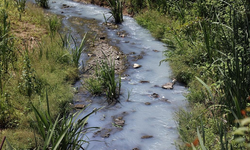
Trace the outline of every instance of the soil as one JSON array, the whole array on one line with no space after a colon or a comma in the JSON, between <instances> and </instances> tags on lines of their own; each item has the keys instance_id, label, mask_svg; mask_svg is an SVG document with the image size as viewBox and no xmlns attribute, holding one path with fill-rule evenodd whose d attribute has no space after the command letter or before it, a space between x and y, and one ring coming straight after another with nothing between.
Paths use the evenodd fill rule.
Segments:
<instances>
[{"instance_id":1,"label":"soil","mask_svg":"<svg viewBox=\"0 0 250 150\"><path fill-rule=\"evenodd\" d=\"M92 19L85 19L73 17L69 20L79 32L81 34L81 32L85 32L86 33L82 33L83 34L87 33L87 47L85 52L87 52L89 58L88 60L82 69L82 76L87 77L94 74L97 65L107 61L110 63L112 62L115 66L115 73L117 74L121 74L127 69L128 65L127 57L123 52L119 50L119 48L111 44L111 43L106 32L106 28L110 28L109 29L113 28L117 29L119 27L116 25L112 24L106 25L104 24L100 26L98 22L96 20ZM82 31L76 27L80 25L84 25L87 31Z\"/></svg>"}]
</instances>

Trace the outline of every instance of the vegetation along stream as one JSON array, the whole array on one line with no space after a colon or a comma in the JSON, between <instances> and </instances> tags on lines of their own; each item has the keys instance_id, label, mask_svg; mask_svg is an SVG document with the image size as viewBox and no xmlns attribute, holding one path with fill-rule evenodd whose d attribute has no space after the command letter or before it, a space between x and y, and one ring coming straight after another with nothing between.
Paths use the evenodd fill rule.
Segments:
<instances>
[{"instance_id":1,"label":"vegetation along stream","mask_svg":"<svg viewBox=\"0 0 250 150\"><path fill-rule=\"evenodd\" d=\"M103 14L108 18L109 14L109 10L104 8L88 4L79 3L65 0L55 0L50 2L50 11L64 16L63 21L64 26L80 37L86 32L95 38L95 43L90 49L97 49L104 52L109 60L108 49L114 49L115 59L125 59L129 62L121 62L117 70L121 73L121 90L122 94L119 99L119 103L113 106L106 107L100 110L88 119L87 127L97 126L102 128L93 132L86 134L88 138L84 140L90 140L88 148L92 150L105 150L116 149L121 150L136 149L146 150L159 149L175 149L175 143L178 138L177 125L172 117L177 108L185 106L185 99L183 95L186 91L185 87L176 82L173 89L163 89L161 86L173 80L170 76L171 71L167 63L163 63L159 66L159 61L163 59L163 52L166 48L164 44L154 39L147 30L138 25L134 19L124 15L124 21L121 25L107 26L102 24L105 22ZM105 100L105 97L99 96L94 97L89 95L85 90L82 90L82 86L79 81L76 85L78 92L75 97L75 103L87 105L90 103L92 104L86 109L90 111L93 109L108 105ZM99 55L90 56L90 60L86 61L91 54L91 50L86 53L82 54L80 62L84 65L85 71L92 65L90 62L101 59ZM133 67L135 63L142 66L138 68ZM120 69L124 64L127 68ZM82 82L86 76L83 75ZM85 110L82 115L86 114Z\"/></svg>"},{"instance_id":2,"label":"vegetation along stream","mask_svg":"<svg viewBox=\"0 0 250 150\"><path fill-rule=\"evenodd\" d=\"M0 0L0 136L1 142L0 149L58 149L63 150L74 149L108 150L133 150L198 149L205 150L209 149L234 150L250 149L250 98L249 94L250 80L250 28L249 24L250 10L250 0L115 0Z\"/></svg>"}]
</instances>

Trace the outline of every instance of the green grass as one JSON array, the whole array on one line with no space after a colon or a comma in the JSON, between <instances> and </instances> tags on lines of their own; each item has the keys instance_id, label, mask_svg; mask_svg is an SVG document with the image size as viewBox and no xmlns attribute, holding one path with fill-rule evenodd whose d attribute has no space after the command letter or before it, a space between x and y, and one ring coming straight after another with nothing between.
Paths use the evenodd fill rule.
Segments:
<instances>
[{"instance_id":1,"label":"green grass","mask_svg":"<svg viewBox=\"0 0 250 150\"><path fill-rule=\"evenodd\" d=\"M122 23L123 21L123 7L122 0L107 0L111 10L110 13L113 17L115 19L115 23L118 24Z\"/></svg>"},{"instance_id":2,"label":"green grass","mask_svg":"<svg viewBox=\"0 0 250 150\"><path fill-rule=\"evenodd\" d=\"M146 7L151 9L140 13L135 17L139 24L149 29L154 37L166 43L168 48L165 52L166 57L163 61L168 61L173 71L173 75L178 81L186 83L190 92L187 96L191 110L189 111L182 111L178 115L177 120L179 120L180 135L183 142L191 137L201 135L204 143L197 146L202 149L241 149L241 145L233 142L234 136L228 133L232 132L233 128L237 128L238 124L234 121L243 118L242 111L249 107L249 102L245 100L249 95L249 74L250 70L249 65L249 18L249 2L244 0L235 2L230 0L226 2L214 0L210 2L199 0L197 1L167 1L166 11L159 10L164 2L155 3L156 7L149 2L150 7ZM211 113L201 114L199 108L206 110ZM199 113L202 119L197 121ZM168 8L168 4L171 4L171 9ZM212 126L215 130L209 130ZM188 143L192 143L192 137ZM187 148L184 143L183 149ZM202 131L199 135L197 131ZM186 125L189 125L188 130Z\"/></svg>"},{"instance_id":3,"label":"green grass","mask_svg":"<svg viewBox=\"0 0 250 150\"><path fill-rule=\"evenodd\" d=\"M100 95L104 93L105 92L107 102L109 103L107 104L112 104L118 102L120 96L121 84L121 77L116 75L115 72L115 65L113 60L108 60L108 59L104 53L102 54L105 56L105 60L102 60L101 62L97 64L94 76L91 76L84 81L83 86L93 95Z\"/></svg>"},{"instance_id":4,"label":"green grass","mask_svg":"<svg viewBox=\"0 0 250 150\"><path fill-rule=\"evenodd\" d=\"M62 42L60 36L55 33L52 41L49 35L49 23L51 19L55 19L56 16L46 15L41 8L38 8L31 4L26 5L24 13L20 12L17 7L16 2L7 0L8 4L8 7L1 7L5 5L2 0L0 3L0 7L1 13L6 13L0 17L8 16L7 21L1 20L0 25L1 30L4 29L5 31L0 33L9 33L3 38L5 45L1 45L1 50L11 50L12 54L4 53L7 54L0 57L7 58L5 63L0 68L1 75L0 76L1 83L0 106L0 125L1 131L0 140L5 136L14 148L23 149L30 149L36 147L36 142L34 139L34 129L31 128L30 124L34 115L32 112L32 107L30 102L44 110L47 108L45 90L47 87L51 113L50 111L51 117L55 119L58 114L67 110L68 103L72 101L73 95L72 83L74 83L78 78L78 69L74 64L72 60L73 59L68 50L62 47L60 42ZM37 143L42 144L43 140L39 137ZM22 17L19 21L19 13L22 13ZM3 28L9 24L10 28ZM30 40L32 36L34 40ZM9 41L7 40L13 38Z\"/></svg>"}]
</instances>

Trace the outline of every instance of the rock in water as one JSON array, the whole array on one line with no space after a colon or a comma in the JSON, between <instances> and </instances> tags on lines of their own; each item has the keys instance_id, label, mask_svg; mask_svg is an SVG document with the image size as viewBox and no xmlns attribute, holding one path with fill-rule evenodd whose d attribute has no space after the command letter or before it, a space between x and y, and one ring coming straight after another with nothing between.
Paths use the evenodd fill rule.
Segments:
<instances>
[{"instance_id":1,"label":"rock in water","mask_svg":"<svg viewBox=\"0 0 250 150\"><path fill-rule=\"evenodd\" d=\"M146 136L142 136L141 139L145 139L152 138L154 136L148 135L144 135Z\"/></svg>"},{"instance_id":2,"label":"rock in water","mask_svg":"<svg viewBox=\"0 0 250 150\"><path fill-rule=\"evenodd\" d=\"M86 105L80 104L76 104L74 107L77 109L83 109L85 106Z\"/></svg>"},{"instance_id":3,"label":"rock in water","mask_svg":"<svg viewBox=\"0 0 250 150\"><path fill-rule=\"evenodd\" d=\"M137 69L135 68L140 68L142 66L136 63L133 65L133 68Z\"/></svg>"},{"instance_id":4,"label":"rock in water","mask_svg":"<svg viewBox=\"0 0 250 150\"><path fill-rule=\"evenodd\" d=\"M173 89L173 86L177 80L175 79L173 79L172 82L167 83L163 85L162 86L163 89Z\"/></svg>"},{"instance_id":5,"label":"rock in water","mask_svg":"<svg viewBox=\"0 0 250 150\"><path fill-rule=\"evenodd\" d=\"M163 87L161 88L166 89L173 89L173 83L167 83L161 86Z\"/></svg>"}]
</instances>

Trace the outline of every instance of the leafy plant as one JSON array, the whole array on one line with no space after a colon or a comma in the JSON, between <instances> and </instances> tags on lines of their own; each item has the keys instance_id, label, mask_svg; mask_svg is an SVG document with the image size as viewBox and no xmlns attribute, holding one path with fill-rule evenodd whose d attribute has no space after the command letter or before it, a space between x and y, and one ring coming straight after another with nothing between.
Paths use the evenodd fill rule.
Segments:
<instances>
[{"instance_id":1,"label":"leafy plant","mask_svg":"<svg viewBox=\"0 0 250 150\"><path fill-rule=\"evenodd\" d=\"M47 9L49 8L48 2L50 1L48 0L35 0L38 5L39 6L44 8Z\"/></svg>"},{"instance_id":2,"label":"leafy plant","mask_svg":"<svg viewBox=\"0 0 250 150\"><path fill-rule=\"evenodd\" d=\"M85 149L81 146L84 144L89 142L84 140L83 141L84 135L91 129L95 129L99 127L91 127L89 128L85 127L88 119L92 114L97 112L97 111L101 109L94 109L94 110L83 117L81 119L77 120L82 113L84 109L82 111L71 114L64 113L63 115L58 115L55 120L51 115L50 110L50 109L47 92L46 93L47 109L48 110L44 111L38 109L31 103L33 109L35 114L36 120L35 125L37 128L39 133L42 137L44 141L44 146L43 144L42 149L46 150L47 149L60 149L64 150L69 149L75 150L73 149L80 149L84 150Z\"/></svg>"},{"instance_id":3,"label":"leafy plant","mask_svg":"<svg viewBox=\"0 0 250 150\"><path fill-rule=\"evenodd\" d=\"M78 48L76 40L72 35L71 37L74 43L74 48L71 49L72 59L75 66L76 67L78 68L79 64L80 57L82 53L82 52L84 49L85 44L86 40L87 33L86 33L83 38Z\"/></svg>"},{"instance_id":4,"label":"leafy plant","mask_svg":"<svg viewBox=\"0 0 250 150\"><path fill-rule=\"evenodd\" d=\"M19 12L19 18L21 21L21 16L22 14L25 10L26 4L26 0L16 0L16 4Z\"/></svg>"},{"instance_id":5,"label":"leafy plant","mask_svg":"<svg viewBox=\"0 0 250 150\"><path fill-rule=\"evenodd\" d=\"M107 0L109 4L110 8L111 6L111 10L110 12L114 19L115 19L115 23L118 24L122 23L123 21L123 6L121 0Z\"/></svg>"},{"instance_id":6,"label":"leafy plant","mask_svg":"<svg viewBox=\"0 0 250 150\"><path fill-rule=\"evenodd\" d=\"M97 78L94 77L90 77L84 80L84 85L83 83L84 88L85 88L93 95L99 95L103 93L103 88L102 84L103 86L102 80L100 80Z\"/></svg>"},{"instance_id":7,"label":"leafy plant","mask_svg":"<svg viewBox=\"0 0 250 150\"><path fill-rule=\"evenodd\" d=\"M55 34L59 29L61 25L60 20L59 21L58 16L54 15L53 16L49 18L49 23L50 35L52 39L55 35Z\"/></svg>"},{"instance_id":8,"label":"leafy plant","mask_svg":"<svg viewBox=\"0 0 250 150\"><path fill-rule=\"evenodd\" d=\"M101 63L97 65L96 71L96 75L98 79L103 81L103 87L106 91L106 95L108 104L112 104L113 102L117 102L118 99L120 95L121 85L121 79L120 75L116 81L115 68L114 62L108 60L105 54L103 53L104 57L105 55L106 60L101 62Z\"/></svg>"},{"instance_id":9,"label":"leafy plant","mask_svg":"<svg viewBox=\"0 0 250 150\"><path fill-rule=\"evenodd\" d=\"M28 51L26 48L26 52L24 58L24 65L22 73L22 76L19 82L19 86L18 86L20 93L22 93L24 95L29 97L29 98L34 94L40 94L43 87L42 82L37 78L34 70L31 66L30 60L29 57Z\"/></svg>"},{"instance_id":10,"label":"leafy plant","mask_svg":"<svg viewBox=\"0 0 250 150\"><path fill-rule=\"evenodd\" d=\"M86 78L83 86L92 94L95 95L100 95L105 91L108 104L112 104L118 101L119 95L120 97L121 83L121 78L119 75L118 80L115 72L115 67L114 62L108 60L105 54L102 52L105 58L105 60L103 60L98 64L97 64L95 72L95 77L91 77L87 79Z\"/></svg>"}]
</instances>

